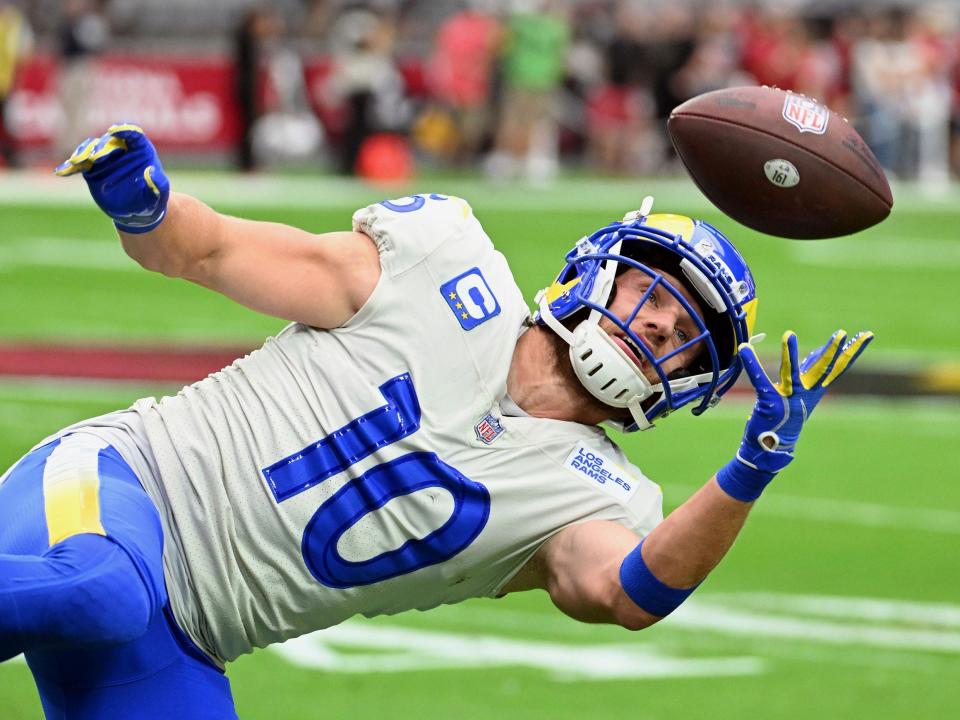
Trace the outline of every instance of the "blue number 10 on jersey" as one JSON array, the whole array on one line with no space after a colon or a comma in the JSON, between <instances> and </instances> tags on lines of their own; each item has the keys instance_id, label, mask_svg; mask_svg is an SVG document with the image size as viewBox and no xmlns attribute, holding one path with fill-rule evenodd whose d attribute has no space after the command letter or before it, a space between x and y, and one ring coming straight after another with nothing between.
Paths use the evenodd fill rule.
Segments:
<instances>
[{"instance_id":1,"label":"blue number 10 on jersey","mask_svg":"<svg viewBox=\"0 0 960 720\"><path fill-rule=\"evenodd\" d=\"M489 494L484 486L466 478L431 452L412 452L376 466L348 482L318 508L305 527L301 547L305 563L317 581L331 587L344 588L375 583L448 560L469 546L486 525L490 508ZM421 408L410 375L405 373L386 382L379 388L387 402L301 450L262 470L278 504L342 472L372 453L416 432L420 428ZM408 540L399 547L362 561L347 561L337 551L338 539L365 516L381 508L390 500L432 487L439 487L450 493L454 502L453 513L443 525L422 538Z\"/></svg>"}]
</instances>

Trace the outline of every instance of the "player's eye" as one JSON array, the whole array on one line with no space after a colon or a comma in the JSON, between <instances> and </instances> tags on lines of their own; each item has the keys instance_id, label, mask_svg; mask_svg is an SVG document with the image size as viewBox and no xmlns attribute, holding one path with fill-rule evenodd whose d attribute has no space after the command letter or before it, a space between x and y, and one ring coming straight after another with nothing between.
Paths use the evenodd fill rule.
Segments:
<instances>
[{"instance_id":1,"label":"player's eye","mask_svg":"<svg viewBox=\"0 0 960 720\"><path fill-rule=\"evenodd\" d=\"M677 338L681 344L685 342L689 339L689 335L684 330L677 328L675 332Z\"/></svg>"}]
</instances>

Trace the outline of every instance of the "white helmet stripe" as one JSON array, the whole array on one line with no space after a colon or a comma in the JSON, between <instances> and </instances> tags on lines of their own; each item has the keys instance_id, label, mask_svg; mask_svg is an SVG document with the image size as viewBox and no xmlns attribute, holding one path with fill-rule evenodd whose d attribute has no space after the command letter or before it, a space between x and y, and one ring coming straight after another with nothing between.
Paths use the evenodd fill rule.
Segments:
<instances>
[{"instance_id":1,"label":"white helmet stripe","mask_svg":"<svg viewBox=\"0 0 960 720\"><path fill-rule=\"evenodd\" d=\"M726 311L726 305L720 293L707 277L689 260L685 258L680 263L681 270L697 291L703 300L714 310L721 313Z\"/></svg>"}]
</instances>

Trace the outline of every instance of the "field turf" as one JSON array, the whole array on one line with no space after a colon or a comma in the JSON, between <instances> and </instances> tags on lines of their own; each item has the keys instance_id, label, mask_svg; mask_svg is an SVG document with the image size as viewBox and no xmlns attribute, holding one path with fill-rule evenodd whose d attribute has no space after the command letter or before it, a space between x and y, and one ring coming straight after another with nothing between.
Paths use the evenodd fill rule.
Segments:
<instances>
[{"instance_id":1,"label":"field turf","mask_svg":"<svg viewBox=\"0 0 960 720\"><path fill-rule=\"evenodd\" d=\"M734 550L685 607L665 622L641 633L578 624L561 616L540 592L369 621L352 620L337 629L244 657L229 668L240 715L245 720L392 716L398 720L620 718L867 718L871 720L950 717L960 705L960 405L954 400L829 399L819 407L792 465L762 498ZM804 349L825 340L836 327L873 329L879 338L860 363L874 368L944 366L960 362L955 278L960 267L960 212L956 194L931 200L904 189L888 222L855 237L808 244L751 234L710 211L696 192L682 184L569 182L552 189L495 191L471 182L425 188L464 195L509 260L528 298L558 271L563 253L577 237L639 205L643 193L655 194L660 211L692 212L714 222L736 240L754 269L761 295L759 329L771 335L760 350L772 358L782 329L795 329ZM283 323L254 314L200 288L144 272L123 256L107 222L83 196L82 183L6 177L0 185L0 342L254 346ZM684 501L735 449L749 407L743 399L731 399L700 419L681 412L650 432L621 438L632 459L664 487L668 509ZM382 191L332 181L260 178L240 183L216 176L186 175L177 185L236 215L285 221L318 231L346 228L353 208L384 197ZM127 405L138 396L175 391L171 386L0 378L0 466L6 467L41 437L74 420ZM39 704L25 664L16 661L0 666L0 720L39 719Z\"/></svg>"}]
</instances>

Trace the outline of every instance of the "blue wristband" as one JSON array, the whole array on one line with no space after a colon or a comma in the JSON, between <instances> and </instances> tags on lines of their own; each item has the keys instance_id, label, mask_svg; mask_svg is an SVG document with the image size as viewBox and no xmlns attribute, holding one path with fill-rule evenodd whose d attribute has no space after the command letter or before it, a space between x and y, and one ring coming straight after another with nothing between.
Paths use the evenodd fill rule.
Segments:
<instances>
[{"instance_id":1,"label":"blue wristband","mask_svg":"<svg viewBox=\"0 0 960 720\"><path fill-rule=\"evenodd\" d=\"M620 567L620 579L623 589L635 604L648 613L657 617L665 617L675 610L699 585L684 589L675 588L668 586L655 577L642 558L642 547L644 540L632 551L627 555Z\"/></svg>"},{"instance_id":2,"label":"blue wristband","mask_svg":"<svg viewBox=\"0 0 960 720\"><path fill-rule=\"evenodd\" d=\"M775 476L775 472L765 471L747 464L737 456L716 473L717 482L721 489L734 499L745 502L752 502L756 500L765 488Z\"/></svg>"}]
</instances>

